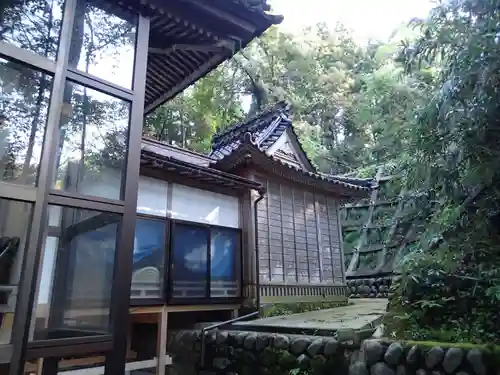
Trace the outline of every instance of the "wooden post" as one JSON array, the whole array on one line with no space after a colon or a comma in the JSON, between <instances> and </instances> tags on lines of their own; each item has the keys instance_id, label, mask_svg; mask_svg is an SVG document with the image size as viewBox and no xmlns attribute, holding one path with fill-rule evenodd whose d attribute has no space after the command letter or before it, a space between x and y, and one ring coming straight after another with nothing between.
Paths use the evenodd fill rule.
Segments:
<instances>
[{"instance_id":1,"label":"wooden post","mask_svg":"<svg viewBox=\"0 0 500 375\"><path fill-rule=\"evenodd\" d=\"M157 355L158 361L156 375L165 375L165 369L166 365L170 364L168 360L170 359L166 352L167 342L168 316L167 307L164 305L158 315L158 334Z\"/></svg>"},{"instance_id":2,"label":"wooden post","mask_svg":"<svg viewBox=\"0 0 500 375\"><path fill-rule=\"evenodd\" d=\"M239 309L233 309L231 312L231 319L234 319L238 317Z\"/></svg>"}]
</instances>

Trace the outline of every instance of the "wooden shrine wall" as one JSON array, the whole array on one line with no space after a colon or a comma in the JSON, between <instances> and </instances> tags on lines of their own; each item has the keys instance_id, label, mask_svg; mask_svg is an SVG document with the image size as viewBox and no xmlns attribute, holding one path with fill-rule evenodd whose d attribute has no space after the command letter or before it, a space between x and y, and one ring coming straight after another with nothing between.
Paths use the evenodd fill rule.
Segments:
<instances>
[{"instance_id":1,"label":"wooden shrine wall","mask_svg":"<svg viewBox=\"0 0 500 375\"><path fill-rule=\"evenodd\" d=\"M288 184L272 181L262 178L258 180L267 186L267 193L264 199L259 202L257 209L259 260L259 270L261 283L266 284L309 285L313 284L330 285L341 285L344 281L343 261L341 251L341 241L338 216L338 204L336 200L321 194L316 194Z\"/></svg>"}]
</instances>

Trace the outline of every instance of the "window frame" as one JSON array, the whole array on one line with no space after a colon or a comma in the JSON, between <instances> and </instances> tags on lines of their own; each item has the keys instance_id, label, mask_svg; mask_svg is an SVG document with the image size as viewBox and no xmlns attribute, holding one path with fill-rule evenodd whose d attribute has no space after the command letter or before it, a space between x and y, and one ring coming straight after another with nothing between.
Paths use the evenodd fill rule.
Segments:
<instances>
[{"instance_id":1,"label":"window frame","mask_svg":"<svg viewBox=\"0 0 500 375\"><path fill-rule=\"evenodd\" d=\"M125 150L123 157L121 168L119 170L120 184L118 188L118 198L110 198L88 194L78 190L74 187L70 189L64 188L58 189L54 186L56 182L58 170L60 167L55 160L53 168L54 168L53 178L49 190L51 195L56 196L66 197L70 199L76 199L93 201L105 204L109 206L117 206L124 207L125 203L125 182L128 166L127 156L130 145L130 132L133 125L132 120L133 95L125 92L118 91L111 86L84 77L72 76L68 67L68 73L63 84L64 91L68 85L78 86L89 89L103 95L128 104L128 118L126 131ZM64 147L64 139L61 138L62 122L62 118L60 115L57 124L57 134L58 142L56 146L56 152L59 147ZM77 175L76 186L83 182ZM64 177L71 176L72 171ZM70 105L73 97L70 97ZM83 129L84 132L89 129ZM58 114L62 115L62 111Z\"/></svg>"},{"instance_id":2,"label":"window frame","mask_svg":"<svg viewBox=\"0 0 500 375\"><path fill-rule=\"evenodd\" d=\"M165 300L167 305L174 305L179 306L186 305L215 304L238 304L242 302L244 297L243 294L243 233L242 228L235 228L208 224L176 219L169 219L170 223L170 231L169 246L166 263L168 267L168 273L165 279L168 284L165 290ZM208 234L207 260L208 266L206 281L206 287L207 293L206 297L198 298L177 298L173 297L173 275L170 271L172 266L173 257L172 256L172 246L174 233L176 225L182 225L205 229ZM237 274L236 279L239 283L238 295L235 297L211 297L210 293L212 280L211 275L210 252L211 247L212 229L221 229L238 233L238 237L236 254L239 259L236 259Z\"/></svg>"},{"instance_id":3,"label":"window frame","mask_svg":"<svg viewBox=\"0 0 500 375\"><path fill-rule=\"evenodd\" d=\"M168 277L166 273L167 271L166 264L167 266L167 258L168 250L170 246L170 227L169 222L171 219L164 217L139 213L137 213L136 218L136 222L141 219L144 220L149 220L153 221L162 222L164 227L163 230L164 237L163 246L164 244L163 253L163 277L161 285L162 290L161 293L161 297L157 298L134 298L131 294L130 299L130 307L151 306L160 306L164 305L166 300L165 297L166 289L168 285L167 282ZM130 288L132 288L132 280L131 282ZM135 237L135 231L134 233L134 239ZM131 274L133 276L133 270Z\"/></svg>"},{"instance_id":4,"label":"window frame","mask_svg":"<svg viewBox=\"0 0 500 375\"><path fill-rule=\"evenodd\" d=\"M132 67L130 87L120 85L106 79L85 71L79 70L77 66L72 66L68 63L67 75L68 79L72 79L85 85L83 82L88 82L89 85L99 85L95 87L105 87L106 92L118 92L117 97L130 96L131 100L132 100L134 93L134 73L137 62L137 45L139 30L139 26L141 15L136 12L134 22L127 20L125 21L131 24L135 24L134 60L132 63ZM79 3L83 1L83 14L80 15L85 18L88 14L88 10L87 6L93 6L106 12L107 11L106 7L96 6L87 0L72 0L76 2L76 7L78 7ZM127 13L131 16L134 12L129 10L126 6L114 4L117 9L121 9L121 11ZM75 31L74 28L71 28L69 38L71 43L72 38ZM76 19L78 15L75 7L73 18ZM115 11L113 14L124 21L125 18L118 16ZM85 39L85 31L82 38Z\"/></svg>"},{"instance_id":5,"label":"window frame","mask_svg":"<svg viewBox=\"0 0 500 375\"><path fill-rule=\"evenodd\" d=\"M0 59L13 63L14 67L8 68L23 74L24 73L16 68L25 68L34 73L47 76L49 79L49 84L46 90L49 95L47 102L47 111L44 121L37 125L32 124L29 131L33 133L33 128L39 128L34 132L42 131L42 140L38 163L36 167L36 174L34 184L19 183L11 180L5 180L0 176L0 197L18 200L22 200L36 203L36 196L40 181L43 161L43 150L46 144L47 132L49 124L49 116L51 104L51 99L55 85L55 76L54 71L40 67L36 64L32 64L32 61L24 61L19 59L16 53L14 57L0 52ZM7 51L15 53L19 48L4 41L0 41L0 48L8 47ZM32 52L25 50L20 50L30 55ZM35 57L44 60L46 59L35 54ZM38 85L34 87L39 90L42 85ZM9 48L15 49L12 52ZM55 68L55 62L53 62Z\"/></svg>"},{"instance_id":6,"label":"window frame","mask_svg":"<svg viewBox=\"0 0 500 375\"><path fill-rule=\"evenodd\" d=\"M2 304L2 307L10 308L10 299L15 295L20 293L23 274L22 265L26 257L29 244L28 241L33 223L33 215L35 204L31 201L8 197L4 196L0 196L0 202L9 202L9 209L11 204L18 205L18 204L23 205L21 215L23 216L27 214L28 220L17 227L17 229L22 228L19 232L24 232L24 235L9 235L4 228L1 232L1 237L19 237L19 242L15 251L15 255L10 268L9 283L1 285L14 288L10 291L2 290L2 293L6 296L5 300ZM12 342L16 333L14 330L14 326L12 324L8 337L8 342L4 342L0 343L0 360L3 360L5 355L8 355L12 349ZM15 318L17 311L17 298L14 296L13 311L1 311L2 319L8 314L11 314ZM21 261L18 276L13 278L18 279L12 284L13 275L12 272L17 261ZM29 207L29 214L23 210Z\"/></svg>"},{"instance_id":7,"label":"window frame","mask_svg":"<svg viewBox=\"0 0 500 375\"><path fill-rule=\"evenodd\" d=\"M4 41L0 41L0 56L51 76L53 80L39 166L37 187L28 188L8 183L0 183L0 197L8 199L26 201L34 204L32 219L23 261L23 277L20 282L10 346L0 346L0 356L10 361L9 375L15 375L23 372L25 358L52 356L94 352L100 348L106 352L106 372L117 373L123 372L127 341L127 331L123 329L129 320L130 284L133 244L133 234L135 226L135 205L140 167L141 137L144 111L146 72L146 59L148 47L150 17L137 10L138 20L135 44L132 90L123 89L96 77L79 74L68 67L69 53L77 0L66 0L63 4L63 13L55 61ZM43 243L47 228L49 204L119 213L123 215L117 242L118 247L115 255L111 297L111 310L109 314L111 320L112 334L97 339L89 337L74 337L41 341L29 341L30 326L26 323L31 321L41 264ZM127 139L126 165L121 183L122 196L117 201L106 201L96 197L73 194L62 194L52 189L52 180L55 169L55 156L64 88L68 79L75 82L131 102Z\"/></svg>"},{"instance_id":8,"label":"window frame","mask_svg":"<svg viewBox=\"0 0 500 375\"><path fill-rule=\"evenodd\" d=\"M50 226L47 221L45 240L49 237L58 237L57 252L61 246L75 246L70 242L79 234L89 233L88 230L84 232L75 234L69 234L65 231L75 226L97 218L102 215L110 215L118 217L115 239L115 252L113 258L113 274L115 270L117 255L119 251L118 241L123 224L123 215L119 213L106 211L98 211L87 208L68 206L60 206L52 204L48 207L54 206L61 207L61 222L67 216L65 209L83 211L98 212L97 215L92 216L70 226L64 230L53 226ZM62 309L66 309L68 301L69 292L65 287L67 280L73 276L75 271L75 267L68 267L70 257L75 253L71 251L64 253L65 259L60 259L57 257L54 267L52 294L48 303L51 311L55 310L57 315L50 314L48 317L48 324L53 321L62 317L63 311L57 308L53 309L52 306L57 303L61 303ZM28 347L33 348L43 346L59 346L61 342L93 342L94 340L99 342L109 340L112 336L113 322L109 321L109 331L90 330L78 328L56 328L53 332L64 332L68 334L55 337L49 337L36 339L34 338L28 342ZM98 308L102 307L107 308L111 311L112 295L113 291L111 286L109 302L106 306L102 306L103 300L91 300L90 303L85 305L85 308ZM61 267L60 263L67 261L66 267ZM34 315L30 325L34 324L36 316ZM35 313L36 300L33 306L33 312ZM58 282L60 278L65 282ZM45 329L49 335L49 329ZM42 276L41 269L39 276ZM41 277L39 281L41 284Z\"/></svg>"}]
</instances>

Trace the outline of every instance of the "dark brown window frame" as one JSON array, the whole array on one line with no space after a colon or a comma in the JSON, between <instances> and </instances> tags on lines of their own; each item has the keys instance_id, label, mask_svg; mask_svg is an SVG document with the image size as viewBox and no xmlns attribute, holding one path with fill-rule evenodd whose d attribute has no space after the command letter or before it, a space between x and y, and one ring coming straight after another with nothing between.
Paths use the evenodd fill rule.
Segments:
<instances>
[{"instance_id":1,"label":"dark brown window frame","mask_svg":"<svg viewBox=\"0 0 500 375\"><path fill-rule=\"evenodd\" d=\"M115 240L117 243L119 237L123 219L122 215L117 213L97 211L75 207L61 206L55 207L67 208L86 211L91 211L97 214L69 226L63 230L59 228L57 237L59 238L58 248L61 247L69 246L70 251L63 252L64 259L57 259L54 271L54 280L60 280L54 282L55 289L50 302L51 306L50 311L56 311L56 315L49 315L49 325L55 319L62 322L63 318L59 307L51 307L60 305L66 308L68 304L69 289L66 289L67 281L75 272L76 266L70 267L71 262L70 257L76 255L72 248L75 246L72 241L76 236L91 232L101 227L99 221L104 220L104 222L109 221L109 216L113 218L112 222L117 224L117 229ZM101 336L110 336L111 332L97 329L65 328L56 328L53 333L47 328L47 339L34 339L31 344L41 341L46 341ZM102 299L97 300L87 300L82 304L81 308L111 308L110 304L105 303ZM48 227L47 235L56 232ZM74 308L80 308L78 302L72 304ZM62 219L63 221L66 213L62 210ZM116 245L115 253L119 250Z\"/></svg>"},{"instance_id":2,"label":"dark brown window frame","mask_svg":"<svg viewBox=\"0 0 500 375\"><path fill-rule=\"evenodd\" d=\"M186 298L177 298L172 297L172 292L171 287L173 284L172 273L168 272L168 284L169 288L167 290L166 301L168 305L189 305L212 304L235 304L243 302L243 271L243 245L242 241L243 237L241 228L235 228L188 221L185 220L171 219L170 230L170 249L171 251L172 242L175 226L176 224L201 228L206 229L208 234L207 259L207 276L206 280L207 286L207 297L190 299ZM238 272L237 278L239 282L239 295L236 297L220 298L222 297L210 297L211 273L210 256L211 230L216 228L237 232L239 237L237 253L239 258L237 262ZM172 252L168 251L168 266L170 271L172 263L171 256Z\"/></svg>"},{"instance_id":3,"label":"dark brown window frame","mask_svg":"<svg viewBox=\"0 0 500 375\"><path fill-rule=\"evenodd\" d=\"M77 73L68 67L68 57L77 0L65 0L63 8L63 16L56 61L50 60L6 42L0 42L0 56L51 76L53 81L38 172L38 183L36 187L21 186L4 182L0 183L0 194L1 198L30 202L34 204L31 224L26 246L15 314L11 342L7 347L2 346L2 350L11 348L9 375L20 375L24 373L24 362L27 358L81 355L98 351L106 353L106 373L118 374L123 372L127 347L127 330L122 329L129 322L130 285L136 201L140 164L140 156L146 75L146 59L141 57L147 56L150 18L138 14L137 30L133 82L133 90L124 89L93 76ZM112 334L98 336L74 337L28 342L32 314L41 262L42 247L47 228L49 204L119 213L123 215L114 262L110 315ZM55 158L63 93L65 85L68 80L102 92L132 103L129 117L128 148L125 158L127 167L123 171L121 200L109 201L95 197L56 191L52 189L52 178L55 167Z\"/></svg>"},{"instance_id":4,"label":"dark brown window frame","mask_svg":"<svg viewBox=\"0 0 500 375\"><path fill-rule=\"evenodd\" d=\"M137 213L136 218L136 222L138 219L147 220L162 222L164 226L164 232L163 267L162 298L136 298L130 297L130 307L147 306L161 306L165 304L165 292L167 285L166 278L167 280L166 273L167 255L170 244L170 227L169 223L170 219L167 217ZM130 286L132 288L132 282ZM135 231L134 234L135 237Z\"/></svg>"},{"instance_id":5,"label":"dark brown window frame","mask_svg":"<svg viewBox=\"0 0 500 375\"><path fill-rule=\"evenodd\" d=\"M213 304L230 304L241 303L243 299L243 233L242 228L229 227L163 217L138 213L136 219L143 219L164 222L165 227L164 232L165 236L164 243L163 286L163 298L130 298L130 306L136 306L168 305L177 306ZM207 285L207 297L201 298L174 298L172 295L173 279L171 270L173 261L172 250L173 237L176 224L205 229L207 232L207 239L208 243L207 252L207 260L210 259L209 255L210 251L211 235L213 229L220 229L237 233L238 237L236 256L236 277L239 284L238 296L234 297L210 297L211 273L210 263L208 263L208 269L206 281Z\"/></svg>"}]
</instances>

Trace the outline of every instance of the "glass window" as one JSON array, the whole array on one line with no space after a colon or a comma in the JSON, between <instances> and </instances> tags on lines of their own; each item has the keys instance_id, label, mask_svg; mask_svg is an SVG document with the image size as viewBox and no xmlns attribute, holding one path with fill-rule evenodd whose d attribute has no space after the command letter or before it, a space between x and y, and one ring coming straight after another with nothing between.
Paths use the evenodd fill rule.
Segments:
<instances>
[{"instance_id":1,"label":"glass window","mask_svg":"<svg viewBox=\"0 0 500 375\"><path fill-rule=\"evenodd\" d=\"M165 217L167 216L167 197L168 183L165 181L153 178L142 176L140 176L139 185L137 207L137 212L150 215Z\"/></svg>"},{"instance_id":2,"label":"glass window","mask_svg":"<svg viewBox=\"0 0 500 375\"><path fill-rule=\"evenodd\" d=\"M149 219L144 219L138 218L136 224L136 229L134 243L133 266L131 298L163 298L163 275L165 247L165 221Z\"/></svg>"},{"instance_id":3,"label":"glass window","mask_svg":"<svg viewBox=\"0 0 500 375\"><path fill-rule=\"evenodd\" d=\"M13 0L3 0L0 9L0 40L8 42L26 50L36 53L42 56L53 60L56 58L62 17L62 9L64 2L61 0L27 0L23 1Z\"/></svg>"},{"instance_id":4,"label":"glass window","mask_svg":"<svg viewBox=\"0 0 500 375\"><path fill-rule=\"evenodd\" d=\"M173 184L171 217L176 219L212 225L218 225L228 227L239 228L240 224L239 220L240 216L240 210L239 201L237 197L221 194L207 190L199 189L177 184ZM196 202L195 206L192 201Z\"/></svg>"},{"instance_id":5,"label":"glass window","mask_svg":"<svg viewBox=\"0 0 500 375\"><path fill-rule=\"evenodd\" d=\"M239 266L240 254L240 231L228 228L218 228L201 227L185 224L175 223L172 227L171 264L172 298L202 298L206 297L217 298L232 298L240 296L240 279L241 275ZM209 237L211 243L209 252L208 245ZM210 296L206 295L210 287ZM207 262L208 254L210 254L209 262Z\"/></svg>"},{"instance_id":6,"label":"glass window","mask_svg":"<svg viewBox=\"0 0 500 375\"><path fill-rule=\"evenodd\" d=\"M0 180L21 184L35 185L36 183L41 154L52 82L51 77L16 63L0 58Z\"/></svg>"},{"instance_id":7,"label":"glass window","mask_svg":"<svg viewBox=\"0 0 500 375\"><path fill-rule=\"evenodd\" d=\"M22 265L27 235L31 223L32 209L32 205L28 203L3 199L0 199L0 344L6 344L10 343L16 300Z\"/></svg>"},{"instance_id":8,"label":"glass window","mask_svg":"<svg viewBox=\"0 0 500 375\"><path fill-rule=\"evenodd\" d=\"M240 235L239 231L222 228L211 228L211 241L210 286L210 296L223 298L238 297L240 293L239 280L240 276L238 271L240 242Z\"/></svg>"},{"instance_id":9,"label":"glass window","mask_svg":"<svg viewBox=\"0 0 500 375\"><path fill-rule=\"evenodd\" d=\"M172 297L186 299L201 298L208 297L207 293L208 279L208 265L207 260L208 250L209 234L206 228L177 223L173 225L171 252L171 269Z\"/></svg>"},{"instance_id":10,"label":"glass window","mask_svg":"<svg viewBox=\"0 0 500 375\"><path fill-rule=\"evenodd\" d=\"M57 172L53 188L111 199L121 199L121 188L127 148L128 131L130 104L124 101L77 84L68 81L65 88L63 110L61 115L59 135L59 146L56 160Z\"/></svg>"},{"instance_id":11,"label":"glass window","mask_svg":"<svg viewBox=\"0 0 500 375\"><path fill-rule=\"evenodd\" d=\"M103 1L89 0L79 0L77 4L70 51L69 66L128 89L132 88L133 69L138 18L136 14L131 13L117 6Z\"/></svg>"},{"instance_id":12,"label":"glass window","mask_svg":"<svg viewBox=\"0 0 500 375\"><path fill-rule=\"evenodd\" d=\"M109 314L117 235L121 219L120 214L108 213L73 208L49 206L50 218L45 241L39 281L39 288L35 306L33 340L92 335L110 332Z\"/></svg>"}]
</instances>

